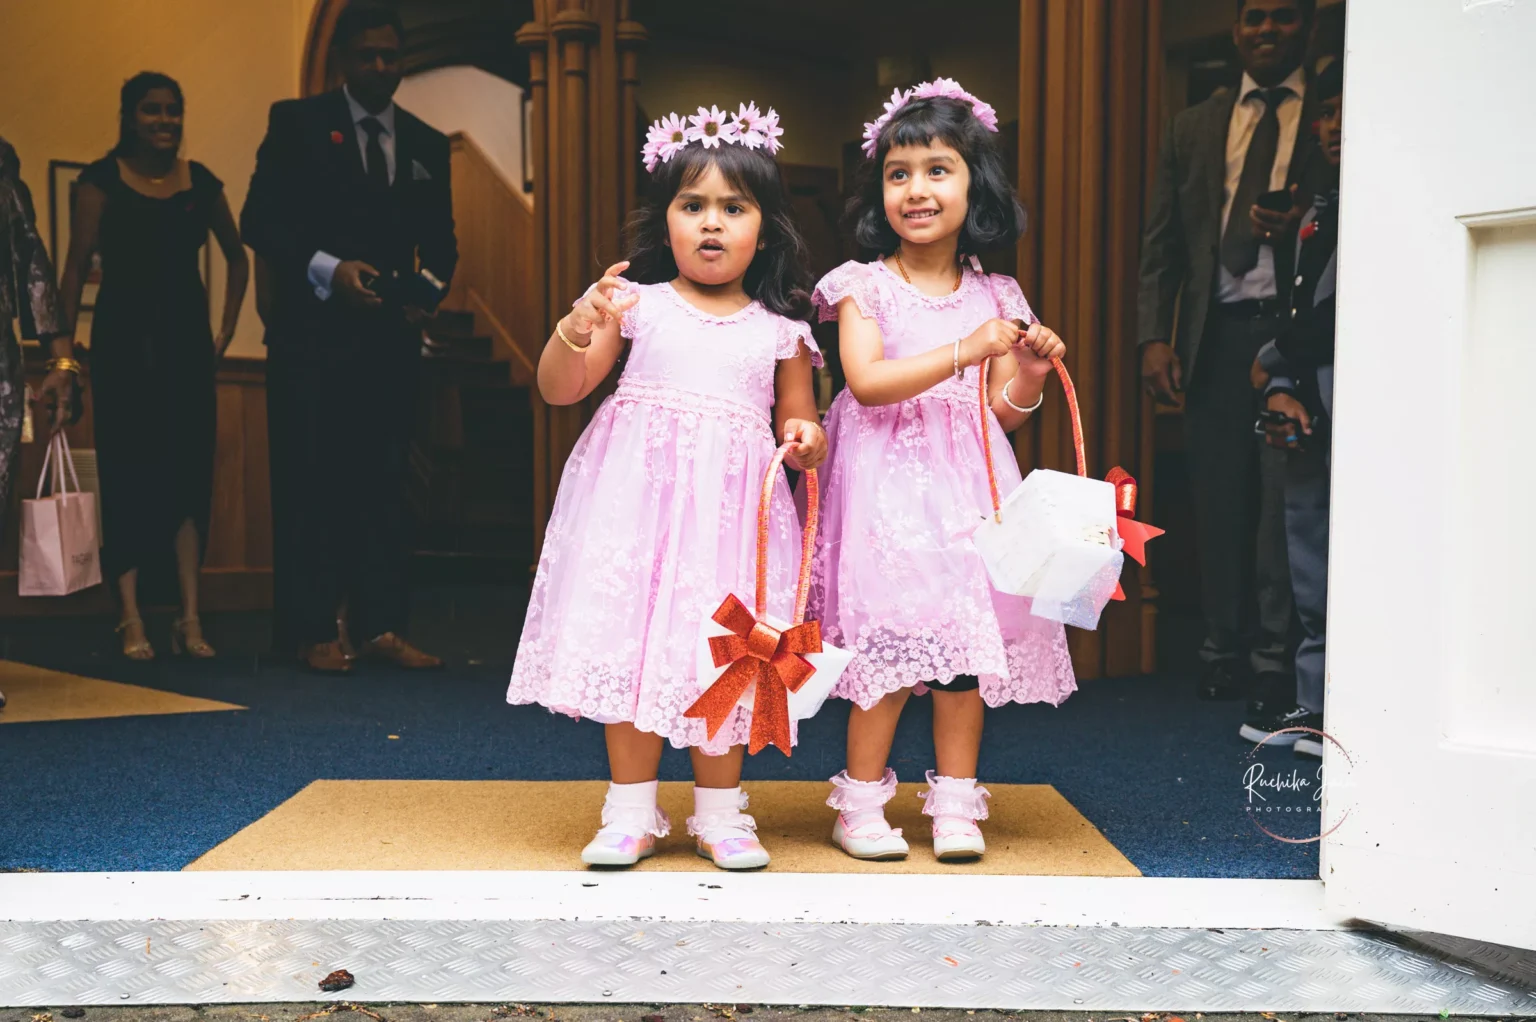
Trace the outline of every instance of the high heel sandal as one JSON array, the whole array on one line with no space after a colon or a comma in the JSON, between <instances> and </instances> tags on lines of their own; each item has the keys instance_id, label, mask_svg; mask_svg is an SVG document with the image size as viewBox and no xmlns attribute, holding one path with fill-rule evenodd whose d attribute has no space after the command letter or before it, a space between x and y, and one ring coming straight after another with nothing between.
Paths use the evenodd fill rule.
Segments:
<instances>
[{"instance_id":1,"label":"high heel sandal","mask_svg":"<svg viewBox=\"0 0 1536 1022\"><path fill-rule=\"evenodd\" d=\"M187 655L195 658L206 659L216 657L216 652L212 646L205 641L201 634L200 619L196 616L178 619L173 624L171 638L172 655ZM187 634L188 626L197 626L198 634L196 638L189 638Z\"/></svg>"},{"instance_id":2,"label":"high heel sandal","mask_svg":"<svg viewBox=\"0 0 1536 1022\"><path fill-rule=\"evenodd\" d=\"M143 622L140 618L134 617L121 622L114 630L123 636L122 653L125 658L135 661L148 661L154 659L155 653L144 632ZM139 630L140 638L136 641L129 639L128 630L136 626Z\"/></svg>"}]
</instances>

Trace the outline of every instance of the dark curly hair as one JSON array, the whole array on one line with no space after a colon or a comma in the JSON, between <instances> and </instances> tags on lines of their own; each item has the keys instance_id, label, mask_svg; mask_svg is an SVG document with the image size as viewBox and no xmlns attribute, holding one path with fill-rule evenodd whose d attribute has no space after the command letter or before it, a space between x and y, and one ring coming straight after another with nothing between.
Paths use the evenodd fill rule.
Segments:
<instances>
[{"instance_id":1,"label":"dark curly hair","mask_svg":"<svg viewBox=\"0 0 1536 1022\"><path fill-rule=\"evenodd\" d=\"M742 281L747 294L772 312L794 319L807 319L812 309L808 250L792 216L788 192L776 162L765 150L725 143L709 150L700 145L688 145L652 173L645 200L628 221L626 236L630 265L624 276L639 283L659 283L673 280L679 272L668 241L667 210L677 194L715 166L732 187L751 197L762 213L759 241L766 246L756 254Z\"/></svg>"},{"instance_id":2,"label":"dark curly hair","mask_svg":"<svg viewBox=\"0 0 1536 1022\"><path fill-rule=\"evenodd\" d=\"M955 149L969 167L968 211L958 244L960 255L970 255L1011 246L1025 232L1027 215L1010 181L996 136L973 115L969 102L945 97L915 99L899 109L881 130L873 159L865 160L845 212L845 224L861 247L884 256L896 251L901 240L886 218L883 199L884 161L892 148L941 142Z\"/></svg>"}]
</instances>

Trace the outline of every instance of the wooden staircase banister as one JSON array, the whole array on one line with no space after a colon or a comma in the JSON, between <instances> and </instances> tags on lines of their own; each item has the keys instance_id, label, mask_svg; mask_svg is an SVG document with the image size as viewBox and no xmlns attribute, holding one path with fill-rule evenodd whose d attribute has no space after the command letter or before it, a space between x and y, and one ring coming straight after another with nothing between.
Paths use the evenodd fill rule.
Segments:
<instances>
[{"instance_id":1,"label":"wooden staircase banister","mask_svg":"<svg viewBox=\"0 0 1536 1022\"><path fill-rule=\"evenodd\" d=\"M498 356L509 363L513 383L531 385L545 340L540 330L540 296L535 293L537 276L533 271L535 232L532 198L470 136L460 131L450 135L454 213L460 258L445 305L471 312L492 337Z\"/></svg>"}]
</instances>

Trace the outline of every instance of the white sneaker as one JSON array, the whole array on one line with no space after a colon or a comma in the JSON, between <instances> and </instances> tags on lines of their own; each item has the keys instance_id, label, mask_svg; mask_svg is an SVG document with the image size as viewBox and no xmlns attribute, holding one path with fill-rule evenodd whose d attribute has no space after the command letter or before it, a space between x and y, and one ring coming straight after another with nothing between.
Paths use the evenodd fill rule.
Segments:
<instances>
[{"instance_id":1,"label":"white sneaker","mask_svg":"<svg viewBox=\"0 0 1536 1022\"><path fill-rule=\"evenodd\" d=\"M688 819L688 832L697 838L696 851L699 856L709 859L719 868L730 870L745 870L765 868L770 862L769 853L755 836L756 824L753 817L740 811L748 805L748 797L739 789L708 789L695 786L695 815Z\"/></svg>"},{"instance_id":2,"label":"white sneaker","mask_svg":"<svg viewBox=\"0 0 1536 1022\"><path fill-rule=\"evenodd\" d=\"M909 846L902 836L901 829L891 827L881 811L876 810L871 814L867 811L858 815L869 814L869 818L850 823L849 814L839 813L834 824L832 840L850 856L858 859L879 861L904 859L909 854Z\"/></svg>"},{"instance_id":3,"label":"white sneaker","mask_svg":"<svg viewBox=\"0 0 1536 1022\"><path fill-rule=\"evenodd\" d=\"M620 867L631 866L654 853L657 838L666 836L670 830L670 819L656 804L658 781L630 784L610 783L602 813L602 827L581 852L581 861L588 866Z\"/></svg>"},{"instance_id":4,"label":"white sneaker","mask_svg":"<svg viewBox=\"0 0 1536 1022\"><path fill-rule=\"evenodd\" d=\"M925 802L924 813L934 818L933 833L935 855L941 861L954 861L978 858L985 853L985 841L976 822L988 817L987 800L991 793L976 783L976 779L940 776L929 770L926 776L929 789L918 794Z\"/></svg>"}]
</instances>

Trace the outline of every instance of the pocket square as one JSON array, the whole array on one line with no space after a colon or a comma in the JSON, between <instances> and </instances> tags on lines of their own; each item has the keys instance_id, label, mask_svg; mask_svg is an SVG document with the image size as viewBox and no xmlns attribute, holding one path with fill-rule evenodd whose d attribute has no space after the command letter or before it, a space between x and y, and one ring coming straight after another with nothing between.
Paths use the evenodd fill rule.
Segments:
<instances>
[{"instance_id":1,"label":"pocket square","mask_svg":"<svg viewBox=\"0 0 1536 1022\"><path fill-rule=\"evenodd\" d=\"M412 160L412 181L432 180L432 176L422 164L416 160Z\"/></svg>"}]
</instances>

